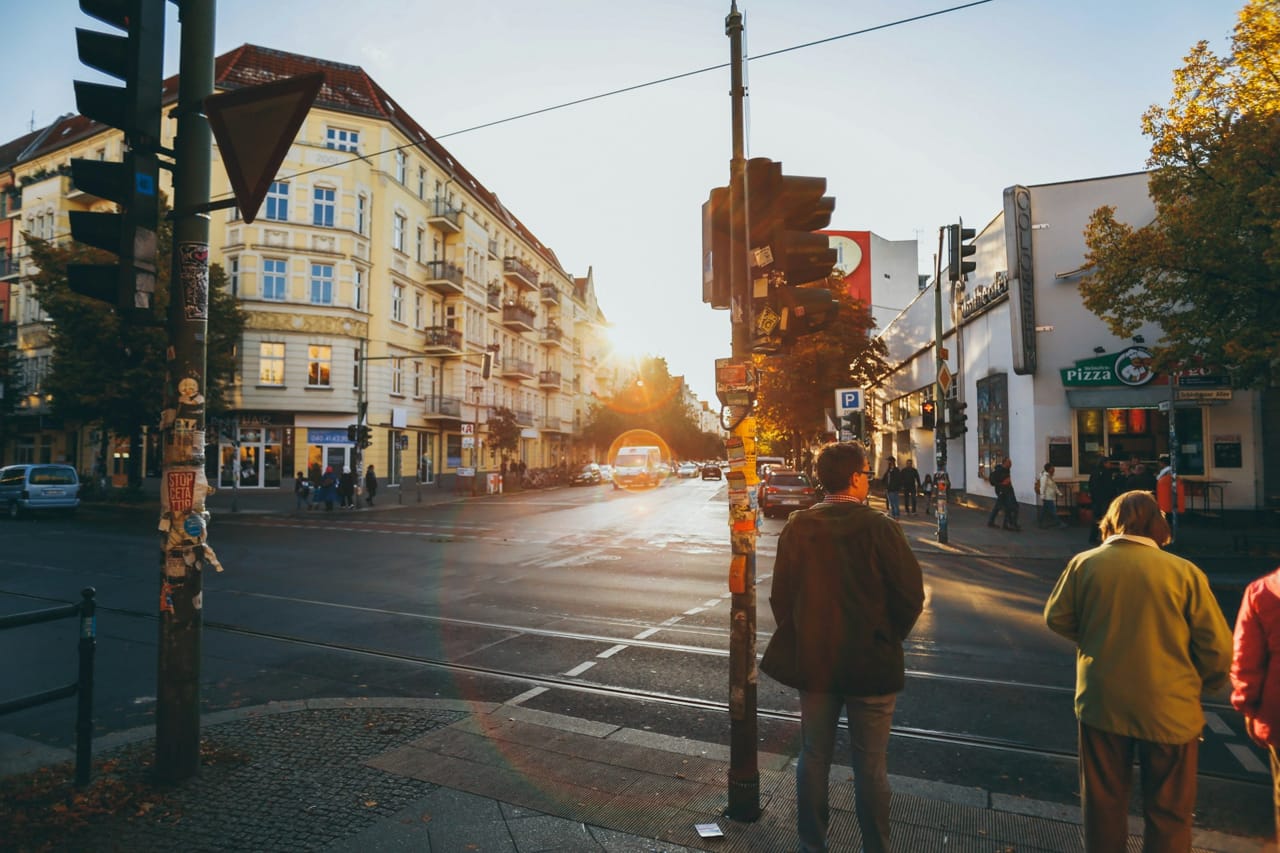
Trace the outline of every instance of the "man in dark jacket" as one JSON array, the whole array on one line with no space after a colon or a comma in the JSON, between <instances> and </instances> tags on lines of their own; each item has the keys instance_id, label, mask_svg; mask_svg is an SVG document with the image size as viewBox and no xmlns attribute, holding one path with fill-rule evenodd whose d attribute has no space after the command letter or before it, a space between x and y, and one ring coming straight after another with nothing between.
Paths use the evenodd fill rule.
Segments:
<instances>
[{"instance_id":1,"label":"man in dark jacket","mask_svg":"<svg viewBox=\"0 0 1280 853\"><path fill-rule=\"evenodd\" d=\"M995 491L995 502L987 522L988 526L995 527L995 520L1000 511L1004 511L1003 529L1021 531L1018 521L1018 506L1012 483L1011 458L1005 457L1002 462L991 469L989 480Z\"/></svg>"},{"instance_id":2,"label":"man in dark jacket","mask_svg":"<svg viewBox=\"0 0 1280 853\"><path fill-rule=\"evenodd\" d=\"M851 735L856 811L866 852L889 851L889 786L886 755L896 696L904 687L904 642L921 612L924 598L921 569L899 525L866 504L870 478L863 446L850 442L827 445L819 453L815 469L827 496L814 507L792 513L778 540L770 602L777 626L761 662L761 670L778 681L799 690L802 720L802 746L797 769L797 826L801 851L825 850L829 817L828 778L839 716L845 709Z\"/></svg>"},{"instance_id":3,"label":"man in dark jacket","mask_svg":"<svg viewBox=\"0 0 1280 853\"><path fill-rule=\"evenodd\" d=\"M905 464L899 471L899 483L901 490L903 508L910 514L916 514L917 508L916 499L921 483L919 475L912 459L908 458Z\"/></svg>"}]
</instances>

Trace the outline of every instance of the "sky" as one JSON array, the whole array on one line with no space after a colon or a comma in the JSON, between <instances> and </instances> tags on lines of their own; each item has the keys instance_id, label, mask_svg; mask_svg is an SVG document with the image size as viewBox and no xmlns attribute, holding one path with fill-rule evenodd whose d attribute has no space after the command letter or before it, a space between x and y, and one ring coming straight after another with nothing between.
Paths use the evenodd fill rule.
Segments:
<instances>
[{"instance_id":1,"label":"sky","mask_svg":"<svg viewBox=\"0 0 1280 853\"><path fill-rule=\"evenodd\" d=\"M567 272L580 276L592 269L599 301L622 351L660 356L704 400L714 404L714 359L730 355L730 317L701 303L701 207L711 188L728 184L731 137L728 40L723 29L730 0L491 0L482 4L417 0L221 0L217 17L216 53L249 43L360 66L554 251ZM826 177L837 207L830 228L871 231L888 240L919 240L920 272L931 273L939 228L961 217L980 228L999 213L1003 188L1140 171L1150 150L1139 120L1149 105L1168 103L1172 72L1200 39L1225 54L1242 0L994 0L965 7L965 0L739 0L746 24L747 155L781 161L785 173ZM5 13L9 89L0 108L0 140L10 140L75 109L72 80L110 81L77 60L74 28L107 29L67 0L17 4ZM166 74L176 73L180 30L174 5L167 3ZM678 75L678 79L479 129L473 127Z\"/></svg>"}]
</instances>

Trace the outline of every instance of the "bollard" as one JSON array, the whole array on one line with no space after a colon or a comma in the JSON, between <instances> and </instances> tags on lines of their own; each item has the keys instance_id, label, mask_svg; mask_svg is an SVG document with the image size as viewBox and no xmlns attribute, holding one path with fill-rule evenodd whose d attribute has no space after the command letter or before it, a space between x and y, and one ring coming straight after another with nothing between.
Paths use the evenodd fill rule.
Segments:
<instances>
[{"instance_id":1,"label":"bollard","mask_svg":"<svg viewBox=\"0 0 1280 853\"><path fill-rule=\"evenodd\" d=\"M78 787L85 787L90 781L92 760L94 664L96 650L96 615L95 588L88 587L81 590L82 600L80 607L79 674L77 689L77 714L76 783Z\"/></svg>"}]
</instances>

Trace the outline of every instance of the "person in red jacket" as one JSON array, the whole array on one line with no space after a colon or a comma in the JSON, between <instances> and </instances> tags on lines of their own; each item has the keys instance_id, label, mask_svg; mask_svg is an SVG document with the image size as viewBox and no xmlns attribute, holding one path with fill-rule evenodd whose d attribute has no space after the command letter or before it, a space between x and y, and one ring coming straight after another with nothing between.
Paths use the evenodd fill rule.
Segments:
<instances>
[{"instance_id":1,"label":"person in red jacket","mask_svg":"<svg viewBox=\"0 0 1280 853\"><path fill-rule=\"evenodd\" d=\"M1280 742L1280 568L1250 583L1245 590L1234 631L1233 657L1229 673L1232 687L1231 704L1244 718L1247 733L1257 744L1269 751L1273 782L1273 802L1275 806L1276 826L1280 832L1280 757L1277 752Z\"/></svg>"}]
</instances>

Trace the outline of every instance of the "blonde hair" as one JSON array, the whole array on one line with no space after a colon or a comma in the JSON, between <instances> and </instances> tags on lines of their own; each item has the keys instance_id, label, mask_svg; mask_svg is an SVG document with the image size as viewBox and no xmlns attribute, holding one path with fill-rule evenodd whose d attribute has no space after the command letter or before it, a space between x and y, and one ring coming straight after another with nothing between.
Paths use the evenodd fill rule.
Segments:
<instances>
[{"instance_id":1,"label":"blonde hair","mask_svg":"<svg viewBox=\"0 0 1280 853\"><path fill-rule=\"evenodd\" d=\"M1103 538L1118 534L1142 536L1152 539L1159 545L1166 545L1171 539L1171 531L1155 499L1150 492L1143 490L1133 490L1121 494L1112 501L1101 522L1101 534Z\"/></svg>"}]
</instances>

